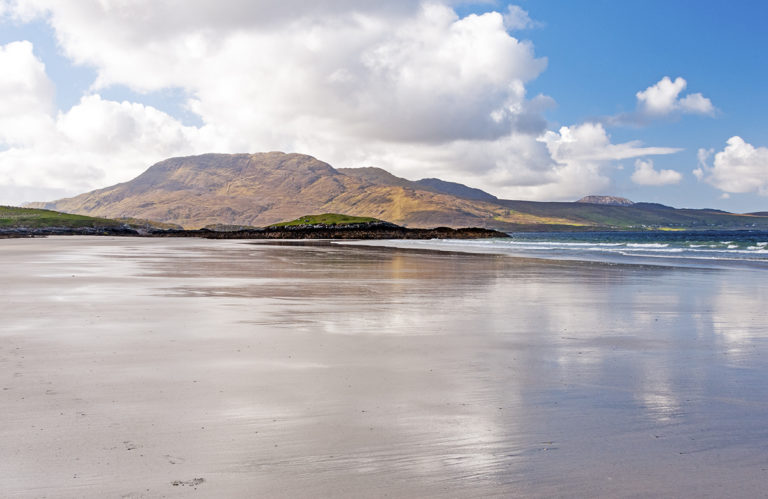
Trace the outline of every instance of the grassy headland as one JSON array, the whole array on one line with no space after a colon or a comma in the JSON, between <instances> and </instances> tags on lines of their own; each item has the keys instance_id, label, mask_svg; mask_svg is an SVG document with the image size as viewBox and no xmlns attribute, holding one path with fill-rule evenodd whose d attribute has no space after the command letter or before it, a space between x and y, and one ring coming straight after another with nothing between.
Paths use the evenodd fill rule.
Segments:
<instances>
[{"instance_id":1,"label":"grassy headland","mask_svg":"<svg viewBox=\"0 0 768 499\"><path fill-rule=\"evenodd\" d=\"M116 220L57 212L50 210L4 206L0 206L0 227L7 228L48 228L53 227L80 228L89 227L93 228L112 227L119 227L124 226L122 222Z\"/></svg>"}]
</instances>

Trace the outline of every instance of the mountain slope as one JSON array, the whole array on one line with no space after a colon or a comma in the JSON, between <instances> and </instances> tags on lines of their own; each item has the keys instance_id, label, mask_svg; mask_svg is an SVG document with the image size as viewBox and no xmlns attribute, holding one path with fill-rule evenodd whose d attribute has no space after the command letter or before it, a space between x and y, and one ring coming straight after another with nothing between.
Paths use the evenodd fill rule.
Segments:
<instances>
[{"instance_id":1,"label":"mountain slope","mask_svg":"<svg viewBox=\"0 0 768 499\"><path fill-rule=\"evenodd\" d=\"M497 201L496 197L484 191L458 183L445 181L435 178L427 178L415 181L411 181L400 177L395 176L383 169L374 167L364 167L360 168L346 168L338 169L339 172L358 179L368 184L382 186L380 185L407 187L412 189L451 195L463 199L493 202Z\"/></svg>"},{"instance_id":2,"label":"mountain slope","mask_svg":"<svg viewBox=\"0 0 768 499\"><path fill-rule=\"evenodd\" d=\"M499 199L486 192L476 188L469 187L460 183L450 182L435 178L426 178L413 182L420 187L437 192L448 194L465 199L486 201L491 202L495 202Z\"/></svg>"}]
</instances>

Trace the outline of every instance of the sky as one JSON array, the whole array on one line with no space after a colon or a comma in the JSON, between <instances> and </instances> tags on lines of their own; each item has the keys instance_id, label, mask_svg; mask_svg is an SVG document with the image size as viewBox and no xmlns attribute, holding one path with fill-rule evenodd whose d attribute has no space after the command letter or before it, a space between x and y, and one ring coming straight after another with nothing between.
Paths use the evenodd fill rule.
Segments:
<instances>
[{"instance_id":1,"label":"sky","mask_svg":"<svg viewBox=\"0 0 768 499\"><path fill-rule=\"evenodd\" d=\"M279 151L309 154L338 168L376 166L408 179L435 177L478 187L503 198L565 202L596 193L681 207L714 208L735 212L768 211L768 92L764 91L768 68L768 2L743 0L716 2L640 0L534 0L504 1L329 0L0 0L0 205L52 200L133 179L154 163L169 157L208 153Z\"/></svg>"}]
</instances>

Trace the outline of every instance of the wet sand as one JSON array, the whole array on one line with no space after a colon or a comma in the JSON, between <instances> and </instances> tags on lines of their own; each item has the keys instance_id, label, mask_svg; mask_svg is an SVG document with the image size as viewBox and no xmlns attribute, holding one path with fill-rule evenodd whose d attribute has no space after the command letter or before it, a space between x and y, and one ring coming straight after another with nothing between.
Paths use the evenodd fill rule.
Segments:
<instances>
[{"instance_id":1,"label":"wet sand","mask_svg":"<svg viewBox=\"0 0 768 499\"><path fill-rule=\"evenodd\" d=\"M768 290L764 273L536 261L505 257L342 246L293 246L206 240L63 237L0 241L0 497L592 497L765 497L768 486Z\"/></svg>"}]
</instances>

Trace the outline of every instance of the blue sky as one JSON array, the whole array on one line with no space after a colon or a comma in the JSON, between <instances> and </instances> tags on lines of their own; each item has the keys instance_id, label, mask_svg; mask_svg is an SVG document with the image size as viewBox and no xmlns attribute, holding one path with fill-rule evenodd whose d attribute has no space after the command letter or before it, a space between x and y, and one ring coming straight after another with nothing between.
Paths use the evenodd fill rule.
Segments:
<instances>
[{"instance_id":1,"label":"blue sky","mask_svg":"<svg viewBox=\"0 0 768 499\"><path fill-rule=\"evenodd\" d=\"M768 145L768 121L760 110L768 109L768 93L764 89L768 75L768 31L764 28L768 13L768 3L760 1L700 2L640 0L573 2L565 0L533 0L519 2L533 18L542 20L545 26L525 33L534 43L538 52L549 57L549 67L530 87L532 91L557 96L559 106L547 116L557 123L571 123L630 110L634 107L634 92L667 75L685 77L689 90L702 93L711 99L719 111L714 119L690 116L641 128L611 128L611 136L619 141L637 138L649 144L683 147L683 152L656 160L658 166L688 173L696 167L698 148L721 150L726 140L735 134L756 145ZM687 176L679 186L638 190L636 195L627 187L625 193L634 198L695 207L713 206L728 210L745 211L768 208L768 199L754 194L733 195L728 201L720 199L721 191ZM763 174L768 177L767 163Z\"/></svg>"},{"instance_id":2,"label":"blue sky","mask_svg":"<svg viewBox=\"0 0 768 499\"><path fill-rule=\"evenodd\" d=\"M307 4L298 0L195 2L137 0L130 5L119 2L28 0L0 4L0 89L6 97L0 107L0 204L50 199L128 180L164 157L209 152L293 151L311 154L338 167L378 165L406 178L438 177L479 187L505 198L566 201L588 194L609 194L681 207L711 207L737 212L768 211L768 126L764 120L768 37L761 23L768 18L768 5L758 1L710 2L520 0L513 3L454 4L400 0L389 3L343 0Z\"/></svg>"}]
</instances>

